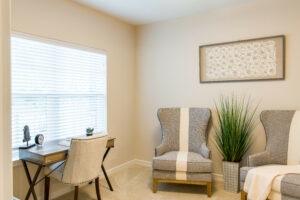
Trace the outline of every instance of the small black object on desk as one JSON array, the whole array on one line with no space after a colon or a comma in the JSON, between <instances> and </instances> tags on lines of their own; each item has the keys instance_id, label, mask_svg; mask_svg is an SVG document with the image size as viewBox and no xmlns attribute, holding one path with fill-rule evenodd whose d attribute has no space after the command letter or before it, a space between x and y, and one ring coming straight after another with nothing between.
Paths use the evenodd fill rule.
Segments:
<instances>
[{"instance_id":1,"label":"small black object on desk","mask_svg":"<svg viewBox=\"0 0 300 200\"><path fill-rule=\"evenodd\" d=\"M27 143L31 140L30 134L29 127L28 125L25 125L23 131L23 133L24 137L23 142L26 142L26 146L20 146L19 149L27 149L32 147L36 145L35 144L31 144Z\"/></svg>"},{"instance_id":2,"label":"small black object on desk","mask_svg":"<svg viewBox=\"0 0 300 200\"><path fill-rule=\"evenodd\" d=\"M42 145L44 141L44 137L43 134L37 134L35 137L35 144L40 145Z\"/></svg>"}]
</instances>

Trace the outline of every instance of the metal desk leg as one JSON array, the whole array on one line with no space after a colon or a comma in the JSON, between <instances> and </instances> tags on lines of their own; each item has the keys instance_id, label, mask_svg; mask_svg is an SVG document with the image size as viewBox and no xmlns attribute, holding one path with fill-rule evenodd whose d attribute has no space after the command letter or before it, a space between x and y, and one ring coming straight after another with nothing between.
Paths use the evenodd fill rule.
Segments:
<instances>
[{"instance_id":1,"label":"metal desk leg","mask_svg":"<svg viewBox=\"0 0 300 200\"><path fill-rule=\"evenodd\" d=\"M41 165L39 165L37 170L35 174L33 179L31 179L30 175L26 161L22 160L23 166L25 170L26 175L30 186L26 196L25 200L28 200L29 198L31 193L32 193L34 200L37 200L37 198L34 188L35 185L40 172L43 166Z\"/></svg>"},{"instance_id":2,"label":"metal desk leg","mask_svg":"<svg viewBox=\"0 0 300 200\"><path fill-rule=\"evenodd\" d=\"M109 148L111 147L107 148L105 154L104 154L101 167L104 174L106 180L108 184L111 191L113 191L113 188L108 177L105 169L103 163L107 155L111 148Z\"/></svg>"}]
</instances>

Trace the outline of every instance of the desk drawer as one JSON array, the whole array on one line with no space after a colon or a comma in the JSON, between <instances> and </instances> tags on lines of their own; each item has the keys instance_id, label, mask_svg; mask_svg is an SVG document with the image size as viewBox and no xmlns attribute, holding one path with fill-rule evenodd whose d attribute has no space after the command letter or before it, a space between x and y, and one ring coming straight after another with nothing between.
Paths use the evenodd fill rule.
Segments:
<instances>
[{"instance_id":1,"label":"desk drawer","mask_svg":"<svg viewBox=\"0 0 300 200\"><path fill-rule=\"evenodd\" d=\"M65 152L60 152L62 153L58 153L50 155L45 156L44 160L44 164L46 165L60 161L65 160L67 157L67 153Z\"/></svg>"},{"instance_id":2,"label":"desk drawer","mask_svg":"<svg viewBox=\"0 0 300 200\"><path fill-rule=\"evenodd\" d=\"M36 152L32 152L28 150L19 150L19 157L20 159L40 165L46 165L60 161L65 160L67 156L67 150L53 153L44 155L42 154L37 154Z\"/></svg>"}]
</instances>

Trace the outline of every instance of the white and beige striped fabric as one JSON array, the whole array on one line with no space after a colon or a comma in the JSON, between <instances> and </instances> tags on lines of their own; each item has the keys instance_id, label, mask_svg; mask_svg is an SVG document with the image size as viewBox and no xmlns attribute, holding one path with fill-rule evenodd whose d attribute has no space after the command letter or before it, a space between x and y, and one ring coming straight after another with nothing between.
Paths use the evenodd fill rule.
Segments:
<instances>
[{"instance_id":1,"label":"white and beige striped fabric","mask_svg":"<svg viewBox=\"0 0 300 200\"><path fill-rule=\"evenodd\" d=\"M300 164L300 111L296 111L293 117L290 128L289 136L287 162L288 165L295 165Z\"/></svg>"},{"instance_id":2,"label":"white and beige striped fabric","mask_svg":"<svg viewBox=\"0 0 300 200\"><path fill-rule=\"evenodd\" d=\"M154 169L171 172L172 170L174 173L174 179L179 180L189 180L192 175L195 175L189 173L204 173L211 172L211 162L206 155L201 154L203 147L206 148L206 130L210 117L210 110L203 108L162 108L164 109L159 109L158 114L162 129L163 139L162 144L156 148L156 156L153 161L153 165Z\"/></svg>"},{"instance_id":3,"label":"white and beige striped fabric","mask_svg":"<svg viewBox=\"0 0 300 200\"><path fill-rule=\"evenodd\" d=\"M179 142L179 151L177 156L176 165L176 180L186 180L187 178L186 174L187 170L187 163L189 140L189 109L187 108L180 108L180 123Z\"/></svg>"},{"instance_id":4,"label":"white and beige striped fabric","mask_svg":"<svg viewBox=\"0 0 300 200\"><path fill-rule=\"evenodd\" d=\"M206 131L211 115L209 108L162 108L158 110L158 116L161 127L162 137L162 141L160 145L155 148L155 156L153 159L153 191L157 192L157 183L160 182L181 183L201 185L206 185L207 189L207 193L210 198L211 194L212 170L212 162L209 158L210 152L206 145L206 137L207 139Z\"/></svg>"},{"instance_id":5,"label":"white and beige striped fabric","mask_svg":"<svg viewBox=\"0 0 300 200\"><path fill-rule=\"evenodd\" d=\"M180 146L179 147L179 151L181 151L188 152L189 148L188 149L189 143L189 112L189 108L180 108L180 127L179 138L179 142Z\"/></svg>"},{"instance_id":6,"label":"white and beige striped fabric","mask_svg":"<svg viewBox=\"0 0 300 200\"><path fill-rule=\"evenodd\" d=\"M267 138L266 151L249 156L249 160L248 162L250 167L241 167L241 185L242 189L250 193L248 197L250 200L253 190L249 192L248 185L254 185L263 188L259 184L249 183L250 176L258 176L254 179L262 178L264 180L269 180L270 186L270 191L268 199L273 200L300 200L300 173L299 169L300 159L300 111L290 110L269 110L261 112L261 120L264 126ZM266 167L266 172L263 173L261 177L254 173L257 168L262 168ZM273 171L269 169L271 167L277 167L281 169L281 171ZM270 179L267 175L269 173L275 173L274 177ZM298 167L296 171L292 171L289 169L295 167ZM258 189L254 189L254 193L258 193ZM247 179L248 183L245 182Z\"/></svg>"}]
</instances>

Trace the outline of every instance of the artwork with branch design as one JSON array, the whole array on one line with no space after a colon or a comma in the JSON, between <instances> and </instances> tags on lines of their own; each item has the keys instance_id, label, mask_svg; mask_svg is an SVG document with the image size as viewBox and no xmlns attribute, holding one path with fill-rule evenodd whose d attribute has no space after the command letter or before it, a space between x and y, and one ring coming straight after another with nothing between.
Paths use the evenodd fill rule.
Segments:
<instances>
[{"instance_id":1,"label":"artwork with branch design","mask_svg":"<svg viewBox=\"0 0 300 200\"><path fill-rule=\"evenodd\" d=\"M284 36L276 36L272 37L247 40L217 44L200 46L200 82L213 82L236 81L259 80L265 80L284 79Z\"/></svg>"}]
</instances>

